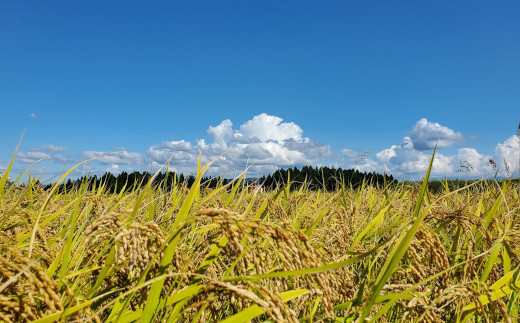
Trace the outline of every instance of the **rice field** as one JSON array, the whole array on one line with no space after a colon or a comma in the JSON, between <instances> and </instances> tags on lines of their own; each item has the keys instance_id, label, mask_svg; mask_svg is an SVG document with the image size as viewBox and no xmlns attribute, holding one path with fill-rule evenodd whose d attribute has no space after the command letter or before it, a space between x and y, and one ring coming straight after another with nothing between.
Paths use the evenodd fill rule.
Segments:
<instances>
[{"instance_id":1,"label":"rice field","mask_svg":"<svg viewBox=\"0 0 520 323\"><path fill-rule=\"evenodd\" d=\"M26 185L5 185L10 166L0 182L0 321L17 322L93 321L98 322L258 322L263 321L286 322L517 322L520 303L520 190L518 184L510 181L480 181L459 189L430 192L427 185L428 174L422 183L379 187L367 185L355 189L345 185L335 192L311 191L303 187L292 191L289 184L264 193L249 189L243 175L227 185L209 190L200 182L206 168L200 165L195 185L188 189L180 183L167 192L162 185L148 185L114 195L102 182L91 190L84 185L72 191L60 191L57 184L51 190L43 190L32 177Z\"/></svg>"}]
</instances>

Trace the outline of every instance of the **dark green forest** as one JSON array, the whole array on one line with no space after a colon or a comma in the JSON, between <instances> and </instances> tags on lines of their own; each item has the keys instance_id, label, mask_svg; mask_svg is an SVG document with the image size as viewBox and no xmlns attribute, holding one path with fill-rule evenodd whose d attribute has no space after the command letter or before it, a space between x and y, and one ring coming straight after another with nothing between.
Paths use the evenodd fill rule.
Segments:
<instances>
[{"instance_id":1,"label":"dark green forest","mask_svg":"<svg viewBox=\"0 0 520 323\"><path fill-rule=\"evenodd\" d=\"M319 167L304 166L303 168L281 169L272 174L266 175L259 178L248 178L247 183L262 187L266 190L272 190L285 185L290 181L292 190L300 189L302 185L306 185L309 190L320 190L333 191L340 188L343 183L347 187L357 188L361 186L363 182L367 184L381 187L387 183L397 183L391 175L387 176L375 173L365 173L351 169L347 170L324 167ZM74 180L70 179L59 187L60 191L68 191L78 189L82 183L88 183L88 190L103 185L108 192L119 193L124 190L130 191L136 188L140 188L147 184L153 175L148 172L123 172L118 175L106 173L100 177L96 176L85 176ZM191 187L195 180L195 175L189 175L179 174L172 172L158 174L154 179L152 185L162 185L167 192L177 185L181 185L187 188ZM228 184L232 179L217 177L203 177L201 187L209 189ZM44 189L50 189L53 184L48 184Z\"/></svg>"},{"instance_id":2,"label":"dark green forest","mask_svg":"<svg viewBox=\"0 0 520 323\"><path fill-rule=\"evenodd\" d=\"M261 177L257 180L259 184L268 190L287 184L288 179L291 183L291 189L300 189L302 185L307 185L308 189L313 190L320 190L333 191L341 188L343 184L347 187L359 188L364 181L369 185L382 187L387 183L396 183L396 180L390 175L382 175L374 172L370 173L366 173L351 169L346 170L324 167L317 167L305 166L301 169L296 168L290 169L283 169L277 170L274 174Z\"/></svg>"},{"instance_id":3,"label":"dark green forest","mask_svg":"<svg viewBox=\"0 0 520 323\"><path fill-rule=\"evenodd\" d=\"M380 188L388 186L405 185L416 185L416 182L410 181L399 182L391 175L384 175L373 172L367 173L351 169L346 170L333 168L304 166L301 169L297 168L281 169L272 174L266 175L259 178L247 178L245 182L251 186L262 187L265 191L273 190L286 185L290 182L290 190L298 190L304 185L310 190L319 190L332 191L340 189L343 184L347 188L359 188L363 184ZM118 175L106 173L100 177L96 176L85 176L74 180L70 179L59 187L60 192L75 190L80 187L83 183L87 183L89 189L102 186L109 192L118 193L144 187L154 175L148 172L123 172ZM428 188L430 192L438 193L451 191L468 186L478 181L477 185L473 185L467 189L479 190L488 185L493 185L493 182L503 182L496 179L489 180L476 180L450 179L448 180L429 180ZM195 180L195 176L172 172L160 173L154 178L153 186L162 185L165 190L169 191L175 186L191 187ZM202 177L202 187L210 189L230 183L233 179L217 177ZM515 186L520 184L520 179L509 179ZM52 188L53 184L44 185L45 190Z\"/></svg>"}]
</instances>

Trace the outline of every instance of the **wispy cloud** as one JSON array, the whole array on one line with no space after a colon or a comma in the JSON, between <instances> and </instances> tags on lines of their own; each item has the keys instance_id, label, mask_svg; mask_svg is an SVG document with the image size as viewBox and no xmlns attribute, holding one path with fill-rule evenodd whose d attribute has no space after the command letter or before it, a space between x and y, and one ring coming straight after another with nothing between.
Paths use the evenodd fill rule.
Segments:
<instances>
[{"instance_id":1,"label":"wispy cloud","mask_svg":"<svg viewBox=\"0 0 520 323\"><path fill-rule=\"evenodd\" d=\"M47 145L42 145L41 147L45 150L52 152L62 152L68 150L68 148L66 147L61 146Z\"/></svg>"},{"instance_id":2,"label":"wispy cloud","mask_svg":"<svg viewBox=\"0 0 520 323\"><path fill-rule=\"evenodd\" d=\"M104 164L117 165L121 164L128 165L143 165L144 161L142 156L140 153L124 151L110 152L90 151L86 151L81 154L85 159L90 159L96 157L101 157L95 160L97 163Z\"/></svg>"},{"instance_id":3,"label":"wispy cloud","mask_svg":"<svg viewBox=\"0 0 520 323\"><path fill-rule=\"evenodd\" d=\"M64 163L74 161L70 158L67 158L61 155L56 154L68 150L68 148L66 147L51 145L43 145L39 147L33 147L29 148L27 152L22 152L18 153L17 158L19 162L27 164L31 164L37 161L42 160L53 160L60 163Z\"/></svg>"},{"instance_id":4,"label":"wispy cloud","mask_svg":"<svg viewBox=\"0 0 520 323\"><path fill-rule=\"evenodd\" d=\"M38 116L34 113L30 113L30 115L29 116L34 119L38 118L36 117Z\"/></svg>"},{"instance_id":5,"label":"wispy cloud","mask_svg":"<svg viewBox=\"0 0 520 323\"><path fill-rule=\"evenodd\" d=\"M345 148L341 150L343 151L342 152L345 157L349 158L353 158L357 157L358 154L357 153L355 150Z\"/></svg>"},{"instance_id":6,"label":"wispy cloud","mask_svg":"<svg viewBox=\"0 0 520 323\"><path fill-rule=\"evenodd\" d=\"M17 161L27 164L31 164L39 160L51 159L50 158L52 157L48 154L40 151L31 151L24 153L22 152L18 153L17 157Z\"/></svg>"}]
</instances>

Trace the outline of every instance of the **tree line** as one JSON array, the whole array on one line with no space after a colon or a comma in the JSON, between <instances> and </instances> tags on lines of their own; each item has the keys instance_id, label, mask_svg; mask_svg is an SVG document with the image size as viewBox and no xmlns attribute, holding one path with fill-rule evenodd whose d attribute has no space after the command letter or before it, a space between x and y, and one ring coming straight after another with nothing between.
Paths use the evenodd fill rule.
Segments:
<instances>
[{"instance_id":1,"label":"tree line","mask_svg":"<svg viewBox=\"0 0 520 323\"><path fill-rule=\"evenodd\" d=\"M108 172L100 177L96 175L92 176L83 176L75 180L70 179L59 187L59 191L69 191L77 189L86 182L87 190L103 186L107 192L114 193L119 193L122 191L131 191L135 189L142 188L149 183L154 175L148 172L139 172L135 171L130 173L124 172L117 175ZM175 186L182 186L190 188L197 178L193 175L185 175L181 173L169 172L163 172L157 174L152 183L153 188L160 185L168 192ZM218 177L203 177L201 182L208 188L214 188L220 185L225 185L229 183L229 179ZM44 189L50 189L54 184L48 184Z\"/></svg>"},{"instance_id":2,"label":"tree line","mask_svg":"<svg viewBox=\"0 0 520 323\"><path fill-rule=\"evenodd\" d=\"M286 185L290 181L291 185L291 189L296 190L300 189L302 185L306 185L309 190L319 190L334 191L340 189L343 184L347 187L358 188L364 182L368 185L383 187L387 183L397 183L392 175L379 174L375 172L367 173L352 169L345 170L338 168L303 166L301 169L295 167L291 169L278 169L275 173L259 178L258 183L268 190L274 189L282 185Z\"/></svg>"},{"instance_id":3,"label":"tree line","mask_svg":"<svg viewBox=\"0 0 520 323\"><path fill-rule=\"evenodd\" d=\"M300 169L296 168L278 170L272 174L266 175L259 178L249 178L245 182L261 187L265 190L272 190L285 185L290 181L292 189L300 189L302 185L306 185L309 190L322 190L333 191L339 189L343 183L347 187L359 188L363 181L367 184L382 187L387 183L396 182L391 175L382 175L374 172L370 173L361 172L351 169L346 170L333 168L304 166ZM76 190L83 184L87 184L87 190L103 186L106 191L112 193L119 193L124 190L129 191L144 187L152 178L153 174L146 172L135 172L130 173L124 172L117 175L108 172L101 176L83 176L74 180L69 179L58 188L60 192ZM152 186L161 185L166 191L170 191L173 187L179 185L189 188L195 183L196 176L172 172L159 173L153 180ZM225 185L233 180L220 177L203 177L201 182L203 188L213 189L221 185ZM48 184L44 189L50 189L54 184Z\"/></svg>"}]
</instances>

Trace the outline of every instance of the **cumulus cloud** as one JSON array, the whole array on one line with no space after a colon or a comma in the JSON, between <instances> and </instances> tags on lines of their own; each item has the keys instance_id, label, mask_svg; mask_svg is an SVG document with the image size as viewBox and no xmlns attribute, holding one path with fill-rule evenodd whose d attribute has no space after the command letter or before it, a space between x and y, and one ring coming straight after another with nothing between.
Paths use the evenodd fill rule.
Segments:
<instances>
[{"instance_id":1,"label":"cumulus cloud","mask_svg":"<svg viewBox=\"0 0 520 323\"><path fill-rule=\"evenodd\" d=\"M384 166L385 171L399 177L403 177L418 178L425 174L429 165L431 156L431 152L426 152L416 149L411 138L409 137L404 137L403 141L397 145L393 145L389 148L378 152L375 156L378 163ZM451 174L453 170L450 158L445 156L440 153L437 153L432 168L432 175L440 175Z\"/></svg>"},{"instance_id":2,"label":"cumulus cloud","mask_svg":"<svg viewBox=\"0 0 520 323\"><path fill-rule=\"evenodd\" d=\"M207 143L205 139L198 139L195 146L185 140L164 142L150 147L147 152L147 158L156 163L163 164L171 158L171 164L176 171L185 171L191 169L196 165L200 151L203 157L203 162L216 161L214 166L210 170L210 174L219 174L227 176L238 169L242 170L247 166L252 164L249 174L262 174L272 172L279 167L314 164L336 156L328 145L302 137L303 131L299 126L292 122L283 122L282 118L263 113L254 117L241 125L237 129L233 129L233 124L228 118L216 126L210 125L207 130L210 139Z\"/></svg>"},{"instance_id":3,"label":"cumulus cloud","mask_svg":"<svg viewBox=\"0 0 520 323\"><path fill-rule=\"evenodd\" d=\"M456 172L464 173L474 177L481 177L490 178L496 175L502 177L519 176L520 142L518 136L513 135L501 143L497 144L492 154L485 154L479 153L475 148L462 148L457 150L457 155L452 156L452 165ZM494 166L490 161L491 159L495 164Z\"/></svg>"},{"instance_id":4,"label":"cumulus cloud","mask_svg":"<svg viewBox=\"0 0 520 323\"><path fill-rule=\"evenodd\" d=\"M413 143L415 149L420 150L424 150L433 149L438 141L437 148L443 148L451 146L458 142L462 141L466 139L461 133L454 131L448 127L442 126L438 123L429 122L426 118L421 118L413 127L411 133L411 140Z\"/></svg>"},{"instance_id":5,"label":"cumulus cloud","mask_svg":"<svg viewBox=\"0 0 520 323\"><path fill-rule=\"evenodd\" d=\"M133 152L129 152L125 150L115 152L108 152L90 151L86 151L81 154L85 159L91 159L96 157L103 156L95 160L95 162L108 165L109 164L137 165L143 165L144 163L143 156L139 153Z\"/></svg>"},{"instance_id":6,"label":"cumulus cloud","mask_svg":"<svg viewBox=\"0 0 520 323\"><path fill-rule=\"evenodd\" d=\"M512 136L496 146L494 152L489 154L482 153L473 148L467 147L458 149L456 154L446 154L442 149L469 138L437 123L433 123L424 118L414 125L411 132L411 136L404 137L400 144L393 145L376 153L374 158L364 158L353 163L347 164L356 169L369 172L373 171L389 173L399 178L414 179L420 179L426 173L435 143L440 138L431 173L432 178L449 177L490 178L496 175L508 177L517 171L516 176L518 176L518 168L520 153L520 145L518 136ZM493 168L489 161L491 159L496 162L497 167ZM343 149L343 154L348 158L350 151Z\"/></svg>"},{"instance_id":7,"label":"cumulus cloud","mask_svg":"<svg viewBox=\"0 0 520 323\"><path fill-rule=\"evenodd\" d=\"M233 135L232 122L228 119L222 121L219 125L215 126L209 126L207 133L216 141L225 141L229 139Z\"/></svg>"},{"instance_id":8,"label":"cumulus cloud","mask_svg":"<svg viewBox=\"0 0 520 323\"><path fill-rule=\"evenodd\" d=\"M333 151L329 145L304 137L302 128L293 122L285 122L282 118L263 113L254 117L234 129L232 120L226 119L216 126L210 125L207 130L208 138L198 139L194 145L185 140L167 141L149 148L146 155L148 162L158 167L171 159L171 168L179 172L192 173L201 152L203 164L216 159L208 174L229 176L242 170L247 166L253 164L249 171L250 175L270 173L281 167L297 167L305 165L326 165L347 168L353 168L363 172L384 172L402 179L422 179L428 168L433 148L439 138L438 148L431 173L432 178L465 176L472 177L493 177L496 172L489 163L489 159L495 160L502 165L499 174L506 175L506 163L510 173L518 168L518 141L516 135L497 145L494 153L484 154L473 148L460 148L453 154L446 154L443 149L470 138L447 127L429 121L425 118L421 119L413 126L409 136L404 137L401 143L393 145L371 156L367 153L360 155L354 150L345 148L338 152Z\"/></svg>"},{"instance_id":9,"label":"cumulus cloud","mask_svg":"<svg viewBox=\"0 0 520 323\"><path fill-rule=\"evenodd\" d=\"M187 163L191 163L191 166L196 165L198 156L192 146L190 150L177 150L169 144L163 144L161 145L156 145L149 148L147 152L147 157L156 162L161 164L165 163L172 158L175 161L182 161Z\"/></svg>"},{"instance_id":10,"label":"cumulus cloud","mask_svg":"<svg viewBox=\"0 0 520 323\"><path fill-rule=\"evenodd\" d=\"M163 145L168 148L172 149L176 151L191 151L193 147L192 147L191 143L187 142L184 140L179 140L181 141L177 141L163 142Z\"/></svg>"},{"instance_id":11,"label":"cumulus cloud","mask_svg":"<svg viewBox=\"0 0 520 323\"><path fill-rule=\"evenodd\" d=\"M505 140L503 143L499 143L496 147L492 158L498 165L503 164L502 171L508 174L513 174L516 170L516 175L518 176L519 169L520 155L520 141L518 136L514 135Z\"/></svg>"},{"instance_id":12,"label":"cumulus cloud","mask_svg":"<svg viewBox=\"0 0 520 323\"><path fill-rule=\"evenodd\" d=\"M372 172L391 174L395 176L397 174L396 173L390 170L391 169L384 164L383 164L373 159L369 158L364 158L359 160L355 160L354 163L345 165L344 164L343 168L352 168L361 172L371 173Z\"/></svg>"},{"instance_id":13,"label":"cumulus cloud","mask_svg":"<svg viewBox=\"0 0 520 323\"><path fill-rule=\"evenodd\" d=\"M280 141L286 140L288 139L301 140L303 131L299 126L292 122L284 123L282 118L263 113L256 116L252 119L241 125L238 133L246 137L255 138L255 137L263 141L271 140Z\"/></svg>"},{"instance_id":14,"label":"cumulus cloud","mask_svg":"<svg viewBox=\"0 0 520 323\"><path fill-rule=\"evenodd\" d=\"M457 155L453 156L452 164L455 172L464 173L469 173L476 176L481 176L485 174L491 174L492 168L489 163L489 159L491 159L491 156L480 154L476 149L472 148L461 148L457 150Z\"/></svg>"}]
</instances>

